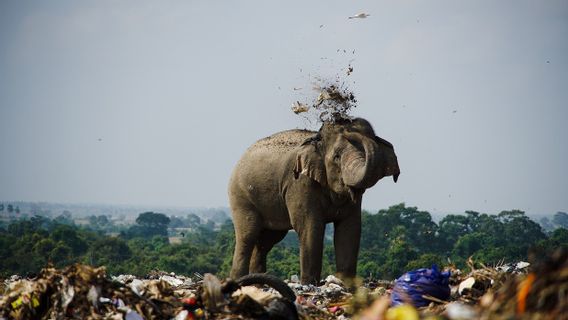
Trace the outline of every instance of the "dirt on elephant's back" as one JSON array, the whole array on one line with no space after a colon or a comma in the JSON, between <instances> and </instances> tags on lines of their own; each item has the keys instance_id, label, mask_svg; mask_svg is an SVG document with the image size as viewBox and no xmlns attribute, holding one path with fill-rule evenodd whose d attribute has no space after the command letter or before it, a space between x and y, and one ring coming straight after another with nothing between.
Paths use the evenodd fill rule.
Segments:
<instances>
[{"instance_id":1,"label":"dirt on elephant's back","mask_svg":"<svg viewBox=\"0 0 568 320\"><path fill-rule=\"evenodd\" d=\"M295 130L290 130L279 132L268 137L262 139L258 141L250 147L249 151L259 150L266 151L281 153L285 153L299 146L307 139L315 135L316 132L307 130L293 129Z\"/></svg>"}]
</instances>

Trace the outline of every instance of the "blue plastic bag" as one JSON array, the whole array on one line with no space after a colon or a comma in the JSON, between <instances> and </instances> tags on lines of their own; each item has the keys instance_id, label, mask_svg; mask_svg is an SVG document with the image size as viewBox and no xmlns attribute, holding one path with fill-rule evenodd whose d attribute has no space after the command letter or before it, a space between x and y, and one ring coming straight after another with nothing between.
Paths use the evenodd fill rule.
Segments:
<instances>
[{"instance_id":1,"label":"blue plastic bag","mask_svg":"<svg viewBox=\"0 0 568 320\"><path fill-rule=\"evenodd\" d=\"M450 289L449 282L450 272L440 272L437 266L433 265L431 269L425 268L410 271L404 274L396 280L391 297L391 304L394 306L406 303L419 307L427 306L431 301L423 298L422 295L428 295L443 300L447 300L450 295Z\"/></svg>"}]
</instances>

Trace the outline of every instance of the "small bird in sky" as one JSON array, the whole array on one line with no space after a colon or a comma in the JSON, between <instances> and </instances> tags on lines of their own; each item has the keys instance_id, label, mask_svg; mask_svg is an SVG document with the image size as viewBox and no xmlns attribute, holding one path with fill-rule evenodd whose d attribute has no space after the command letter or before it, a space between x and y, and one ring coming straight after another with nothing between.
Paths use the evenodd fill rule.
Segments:
<instances>
[{"instance_id":1,"label":"small bird in sky","mask_svg":"<svg viewBox=\"0 0 568 320\"><path fill-rule=\"evenodd\" d=\"M357 18L362 19L366 18L371 15L370 14L364 13L361 13L357 14L353 16L348 17L348 19L353 19Z\"/></svg>"}]
</instances>

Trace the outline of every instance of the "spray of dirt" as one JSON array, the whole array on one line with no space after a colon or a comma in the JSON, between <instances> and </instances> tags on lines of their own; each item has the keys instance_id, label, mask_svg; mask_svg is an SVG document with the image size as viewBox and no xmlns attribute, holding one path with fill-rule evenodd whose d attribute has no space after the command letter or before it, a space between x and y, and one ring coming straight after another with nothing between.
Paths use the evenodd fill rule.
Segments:
<instances>
[{"instance_id":1,"label":"spray of dirt","mask_svg":"<svg viewBox=\"0 0 568 320\"><path fill-rule=\"evenodd\" d=\"M312 84L315 94L304 102L298 101L294 102L291 109L296 114L300 115L310 123L314 120L317 122L335 122L352 118L350 115L352 110L357 106L357 100L354 94L348 85L347 77L353 73L354 67L349 63L348 67L340 74L330 79L325 79L318 77L313 78Z\"/></svg>"},{"instance_id":2,"label":"spray of dirt","mask_svg":"<svg viewBox=\"0 0 568 320\"><path fill-rule=\"evenodd\" d=\"M357 100L352 92L346 88L342 88L332 84L321 88L320 92L315 102L312 106L319 114L319 120L323 122L334 122L345 119L350 119L350 112L352 108L356 107Z\"/></svg>"}]
</instances>

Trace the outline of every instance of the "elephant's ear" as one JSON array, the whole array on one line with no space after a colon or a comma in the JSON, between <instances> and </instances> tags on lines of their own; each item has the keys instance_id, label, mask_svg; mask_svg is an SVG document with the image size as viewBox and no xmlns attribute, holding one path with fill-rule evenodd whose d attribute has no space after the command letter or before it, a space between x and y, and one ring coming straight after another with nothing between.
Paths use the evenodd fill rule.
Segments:
<instances>
[{"instance_id":1,"label":"elephant's ear","mask_svg":"<svg viewBox=\"0 0 568 320\"><path fill-rule=\"evenodd\" d=\"M305 175L316 181L323 186L327 186L327 181L323 159L321 155L319 154L315 145L310 143L311 144L305 144L300 147L297 153L295 166L293 171L295 179L298 179L300 174Z\"/></svg>"},{"instance_id":2,"label":"elephant's ear","mask_svg":"<svg viewBox=\"0 0 568 320\"><path fill-rule=\"evenodd\" d=\"M382 144L387 146L393 149L394 149L393 145L388 141L380 137L376 136L375 137L375 142L378 144Z\"/></svg>"}]
</instances>

